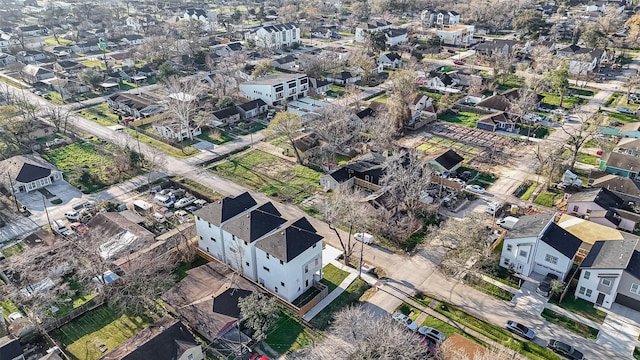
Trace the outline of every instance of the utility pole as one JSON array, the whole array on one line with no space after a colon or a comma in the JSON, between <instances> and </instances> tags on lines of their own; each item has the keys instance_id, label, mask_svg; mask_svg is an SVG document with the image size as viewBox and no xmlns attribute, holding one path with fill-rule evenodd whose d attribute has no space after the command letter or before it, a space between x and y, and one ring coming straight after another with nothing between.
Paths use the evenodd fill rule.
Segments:
<instances>
[{"instance_id":1,"label":"utility pole","mask_svg":"<svg viewBox=\"0 0 640 360\"><path fill-rule=\"evenodd\" d=\"M16 205L16 209L19 211L21 210L18 203L15 193L15 191L13 183L10 174L9 176L9 171L7 170L6 174L8 178L10 184L11 190L11 192L13 196L15 205Z\"/></svg>"},{"instance_id":2,"label":"utility pole","mask_svg":"<svg viewBox=\"0 0 640 360\"><path fill-rule=\"evenodd\" d=\"M46 200L44 194L41 193L42 199L43 200L43 204L45 211L47 219L48 224L51 228L51 224L49 216L48 209L46 204Z\"/></svg>"},{"instance_id":3,"label":"utility pole","mask_svg":"<svg viewBox=\"0 0 640 360\"><path fill-rule=\"evenodd\" d=\"M361 244L361 249L360 254L359 269L358 278L361 279L362 277L363 258L364 239L364 238L360 240Z\"/></svg>"}]
</instances>

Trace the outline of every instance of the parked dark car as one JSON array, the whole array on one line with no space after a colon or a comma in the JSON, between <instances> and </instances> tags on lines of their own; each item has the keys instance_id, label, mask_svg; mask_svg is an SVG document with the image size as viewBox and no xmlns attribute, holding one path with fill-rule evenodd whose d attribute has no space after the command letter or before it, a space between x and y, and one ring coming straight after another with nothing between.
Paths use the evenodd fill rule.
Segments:
<instances>
[{"instance_id":1,"label":"parked dark car","mask_svg":"<svg viewBox=\"0 0 640 360\"><path fill-rule=\"evenodd\" d=\"M558 280L559 278L556 274L550 273L549 272L546 276L540 283L536 290L537 293L543 296L547 297L550 295L551 291L551 284L552 280Z\"/></svg>"},{"instance_id":2,"label":"parked dark car","mask_svg":"<svg viewBox=\"0 0 640 360\"><path fill-rule=\"evenodd\" d=\"M574 348L570 345L554 339L551 339L547 345L547 347L556 353L561 355L569 359L574 360L587 360L584 358L584 354Z\"/></svg>"}]
</instances>

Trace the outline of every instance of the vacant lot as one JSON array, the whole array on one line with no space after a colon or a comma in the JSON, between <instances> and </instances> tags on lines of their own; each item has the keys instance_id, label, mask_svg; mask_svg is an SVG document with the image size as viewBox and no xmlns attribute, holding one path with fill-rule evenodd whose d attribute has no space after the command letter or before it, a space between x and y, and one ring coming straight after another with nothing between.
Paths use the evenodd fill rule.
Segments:
<instances>
[{"instance_id":1,"label":"vacant lot","mask_svg":"<svg viewBox=\"0 0 640 360\"><path fill-rule=\"evenodd\" d=\"M72 358L80 360L94 360L104 355L103 349L107 351L111 350L137 333L152 323L152 319L144 317L123 315L119 316L114 310L105 306L103 306L89 312L57 330L54 331L50 334L61 343L65 350Z\"/></svg>"},{"instance_id":2,"label":"vacant lot","mask_svg":"<svg viewBox=\"0 0 640 360\"><path fill-rule=\"evenodd\" d=\"M55 149L43 155L44 158L53 164L59 169L64 172L64 176L67 181L73 185L79 188L85 193L94 193L120 181L119 175L112 154L123 150L118 149L115 145L98 142L84 142L82 143L76 143ZM123 178L129 178L137 174L138 169L130 170L128 174L124 174Z\"/></svg>"},{"instance_id":3,"label":"vacant lot","mask_svg":"<svg viewBox=\"0 0 640 360\"><path fill-rule=\"evenodd\" d=\"M563 196L560 194L552 193L548 192L544 192L540 194L539 194L534 201L534 203L540 205L550 207L554 206L554 205L556 201L557 200Z\"/></svg>"},{"instance_id":4,"label":"vacant lot","mask_svg":"<svg viewBox=\"0 0 640 360\"><path fill-rule=\"evenodd\" d=\"M81 116L94 121L101 125L106 126L110 126L118 124L118 116L110 111L107 102L96 105L83 109L78 112Z\"/></svg>"},{"instance_id":5,"label":"vacant lot","mask_svg":"<svg viewBox=\"0 0 640 360\"><path fill-rule=\"evenodd\" d=\"M552 323L560 325L573 332L579 335L588 339L596 339L599 332L598 330L580 322L574 320L556 312L547 308L545 308L541 314L543 318Z\"/></svg>"},{"instance_id":6,"label":"vacant lot","mask_svg":"<svg viewBox=\"0 0 640 360\"><path fill-rule=\"evenodd\" d=\"M454 123L468 127L475 128L480 115L475 113L467 112L459 112L458 114L454 114L448 113L439 115L439 119L449 122Z\"/></svg>"},{"instance_id":7,"label":"vacant lot","mask_svg":"<svg viewBox=\"0 0 640 360\"><path fill-rule=\"evenodd\" d=\"M265 341L271 348L281 354L286 354L300 349L311 344L318 339L318 335L313 330L301 323L301 321L288 313L282 312L280 317L274 327L272 331L267 337Z\"/></svg>"},{"instance_id":8,"label":"vacant lot","mask_svg":"<svg viewBox=\"0 0 640 360\"><path fill-rule=\"evenodd\" d=\"M282 201L297 203L314 194L320 189L319 183L320 173L304 166L296 164L273 155L254 149L250 149L234 157L215 166L212 171L217 174L251 188L265 193L269 196Z\"/></svg>"},{"instance_id":9,"label":"vacant lot","mask_svg":"<svg viewBox=\"0 0 640 360\"><path fill-rule=\"evenodd\" d=\"M556 94L550 93L541 93L540 95L544 96L541 106L548 108L555 108L560 107L560 96ZM562 108L570 109L576 106L587 102L588 101L580 97L574 96L564 96L562 104Z\"/></svg>"}]
</instances>

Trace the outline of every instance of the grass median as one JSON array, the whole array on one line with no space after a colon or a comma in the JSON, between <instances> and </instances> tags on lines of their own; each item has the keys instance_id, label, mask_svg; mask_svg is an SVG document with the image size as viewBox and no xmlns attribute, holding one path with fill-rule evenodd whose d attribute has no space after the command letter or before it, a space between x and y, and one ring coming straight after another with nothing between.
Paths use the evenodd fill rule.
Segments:
<instances>
[{"instance_id":1,"label":"grass median","mask_svg":"<svg viewBox=\"0 0 640 360\"><path fill-rule=\"evenodd\" d=\"M550 322L561 326L579 335L588 339L596 339L599 332L599 330L582 323L574 320L568 317L558 313L552 310L545 308L541 314L543 318Z\"/></svg>"}]
</instances>

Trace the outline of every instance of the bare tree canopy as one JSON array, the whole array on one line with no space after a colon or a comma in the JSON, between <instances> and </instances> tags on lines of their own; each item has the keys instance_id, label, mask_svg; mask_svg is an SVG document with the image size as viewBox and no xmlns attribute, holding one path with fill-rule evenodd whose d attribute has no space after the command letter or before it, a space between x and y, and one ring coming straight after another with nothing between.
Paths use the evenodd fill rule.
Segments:
<instances>
[{"instance_id":1,"label":"bare tree canopy","mask_svg":"<svg viewBox=\"0 0 640 360\"><path fill-rule=\"evenodd\" d=\"M298 163L302 164L302 158L298 149L295 143L295 139L301 134L297 131L302 127L302 121L299 115L287 111L283 112L278 112L271 121L265 132L268 137L285 137L293 149L297 159Z\"/></svg>"},{"instance_id":2,"label":"bare tree canopy","mask_svg":"<svg viewBox=\"0 0 640 360\"><path fill-rule=\"evenodd\" d=\"M339 240L344 255L345 263L349 264L357 242L351 236L366 224L367 205L362 203L363 195L359 192L354 191L350 189L338 188L331 196L326 199L323 205L323 217L330 225L334 230ZM348 234L347 239L343 239L343 237L336 227L337 226L348 227Z\"/></svg>"}]
</instances>

